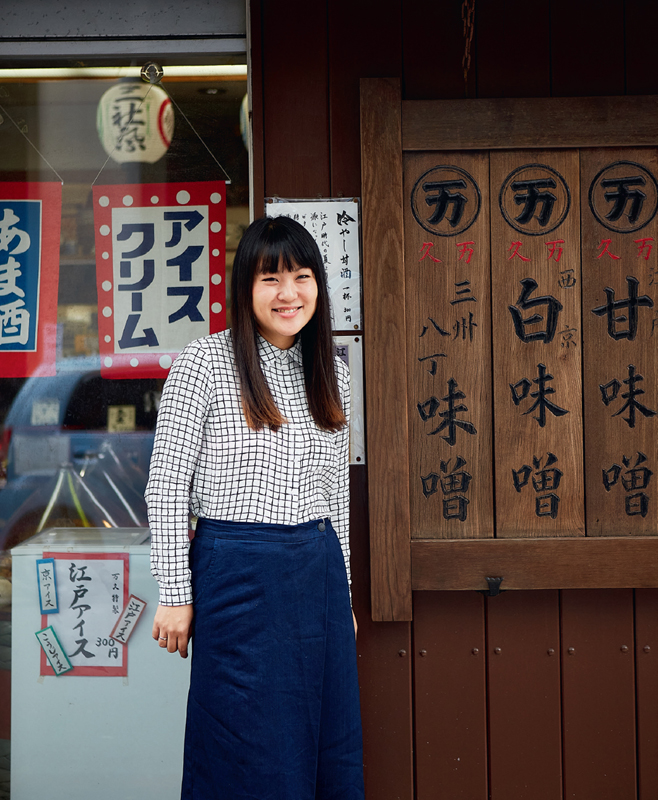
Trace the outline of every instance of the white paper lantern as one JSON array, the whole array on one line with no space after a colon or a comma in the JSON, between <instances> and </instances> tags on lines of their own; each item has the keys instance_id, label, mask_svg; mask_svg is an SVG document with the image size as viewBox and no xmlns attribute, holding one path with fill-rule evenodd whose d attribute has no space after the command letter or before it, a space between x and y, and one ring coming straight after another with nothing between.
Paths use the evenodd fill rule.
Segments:
<instances>
[{"instance_id":1,"label":"white paper lantern","mask_svg":"<svg viewBox=\"0 0 658 800\"><path fill-rule=\"evenodd\" d=\"M97 113L97 128L100 141L107 154L119 163L134 162L154 163L166 153L172 139L174 127L174 115L170 99L161 87L140 82L124 82L113 86L104 93L99 102Z\"/></svg>"},{"instance_id":2,"label":"white paper lantern","mask_svg":"<svg viewBox=\"0 0 658 800\"><path fill-rule=\"evenodd\" d=\"M249 151L250 126L249 121L249 114L248 95L245 94L242 101L240 109L240 130L244 146Z\"/></svg>"}]
</instances>

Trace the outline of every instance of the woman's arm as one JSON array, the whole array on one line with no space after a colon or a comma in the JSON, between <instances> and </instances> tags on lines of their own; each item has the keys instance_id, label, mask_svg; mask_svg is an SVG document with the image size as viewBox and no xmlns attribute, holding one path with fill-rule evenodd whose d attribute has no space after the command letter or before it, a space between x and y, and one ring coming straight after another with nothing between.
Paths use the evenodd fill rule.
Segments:
<instances>
[{"instance_id":1,"label":"woman's arm","mask_svg":"<svg viewBox=\"0 0 658 800\"><path fill-rule=\"evenodd\" d=\"M350 391L349 372L342 359L336 358L336 369L343 410L348 423L336 436L337 466L337 482L336 489L329 503L332 523L342 547L348 580L351 584L349 534L349 505L350 501L349 478L349 457L350 437L349 430L350 408Z\"/></svg>"},{"instance_id":2,"label":"woman's arm","mask_svg":"<svg viewBox=\"0 0 658 800\"><path fill-rule=\"evenodd\" d=\"M214 390L209 356L200 342L193 342L185 348L175 361L165 385L159 409L154 445L145 495L151 532L151 570L160 587L160 605L169 607L186 606L192 602L191 582L189 566L189 505L190 487L201 449L204 428Z\"/></svg>"}]
</instances>

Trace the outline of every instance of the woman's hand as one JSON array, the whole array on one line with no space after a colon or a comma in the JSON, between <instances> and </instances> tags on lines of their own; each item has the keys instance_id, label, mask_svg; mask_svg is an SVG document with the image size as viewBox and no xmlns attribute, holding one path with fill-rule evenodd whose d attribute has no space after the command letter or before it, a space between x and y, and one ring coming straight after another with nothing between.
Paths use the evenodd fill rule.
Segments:
<instances>
[{"instance_id":1,"label":"woman's hand","mask_svg":"<svg viewBox=\"0 0 658 800\"><path fill-rule=\"evenodd\" d=\"M355 615L353 609L352 611L353 621L354 626L355 640L357 637L358 626Z\"/></svg>"},{"instance_id":2,"label":"woman's hand","mask_svg":"<svg viewBox=\"0 0 658 800\"><path fill-rule=\"evenodd\" d=\"M188 658L188 645L193 615L193 606L189 604L180 606L167 606L159 605L155 615L152 632L153 639L158 641L159 646L167 649L169 653L179 652L182 658Z\"/></svg>"}]
</instances>

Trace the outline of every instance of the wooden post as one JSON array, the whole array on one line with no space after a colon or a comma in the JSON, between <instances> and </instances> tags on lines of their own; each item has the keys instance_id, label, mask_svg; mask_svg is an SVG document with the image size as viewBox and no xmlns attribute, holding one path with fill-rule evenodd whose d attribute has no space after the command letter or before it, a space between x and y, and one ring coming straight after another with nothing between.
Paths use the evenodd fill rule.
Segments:
<instances>
[{"instance_id":1,"label":"wooden post","mask_svg":"<svg viewBox=\"0 0 658 800\"><path fill-rule=\"evenodd\" d=\"M361 113L363 264L365 351L366 394L371 562L372 618L381 621L407 621L412 619L412 596L411 591L408 444L405 298L402 199L402 172L400 86L398 79L364 79L361 83Z\"/></svg>"}]
</instances>

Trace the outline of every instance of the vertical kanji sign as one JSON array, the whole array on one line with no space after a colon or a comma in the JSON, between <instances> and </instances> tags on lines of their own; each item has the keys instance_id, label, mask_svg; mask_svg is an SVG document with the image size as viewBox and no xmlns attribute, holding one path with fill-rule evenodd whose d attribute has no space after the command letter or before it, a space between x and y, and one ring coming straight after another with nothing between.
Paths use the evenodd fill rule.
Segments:
<instances>
[{"instance_id":1,"label":"vertical kanji sign","mask_svg":"<svg viewBox=\"0 0 658 800\"><path fill-rule=\"evenodd\" d=\"M99 319L99 342L102 375L120 378L145 377L164 377L176 355L191 340L225 329L226 320L225 259L225 183L213 182L119 185L93 187Z\"/></svg>"},{"instance_id":2,"label":"vertical kanji sign","mask_svg":"<svg viewBox=\"0 0 658 800\"><path fill-rule=\"evenodd\" d=\"M587 529L589 535L619 536L655 534L658 511L654 490L658 465L658 370L656 364L658 309L656 244L658 240L658 160L655 150L617 149L584 150L581 159L582 198L584 374L585 452L587 467Z\"/></svg>"},{"instance_id":3,"label":"vertical kanji sign","mask_svg":"<svg viewBox=\"0 0 658 800\"><path fill-rule=\"evenodd\" d=\"M3 377L28 377L35 374L46 376L56 374L56 336L59 269L59 247L61 216L61 183L18 183L1 183L0 194L0 370Z\"/></svg>"},{"instance_id":4,"label":"vertical kanji sign","mask_svg":"<svg viewBox=\"0 0 658 800\"><path fill-rule=\"evenodd\" d=\"M486 155L436 152L405 154L405 228L407 352L409 401L410 469L410 509L413 538L484 538L493 536L493 500L491 382L490 254L489 247L489 164Z\"/></svg>"},{"instance_id":5,"label":"vertical kanji sign","mask_svg":"<svg viewBox=\"0 0 658 800\"><path fill-rule=\"evenodd\" d=\"M585 534L582 435L581 287L579 221L579 157L577 151L518 151L490 153L492 196L491 244L494 389L494 421L497 537L517 538L529 536L572 536Z\"/></svg>"}]
</instances>

